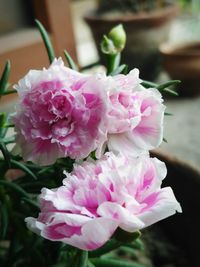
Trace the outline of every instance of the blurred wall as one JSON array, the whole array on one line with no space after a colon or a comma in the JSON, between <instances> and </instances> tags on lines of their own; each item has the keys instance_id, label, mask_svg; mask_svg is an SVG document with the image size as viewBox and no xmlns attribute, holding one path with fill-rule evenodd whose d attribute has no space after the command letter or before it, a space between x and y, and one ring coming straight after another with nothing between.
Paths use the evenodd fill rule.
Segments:
<instances>
[{"instance_id":1,"label":"blurred wall","mask_svg":"<svg viewBox=\"0 0 200 267\"><path fill-rule=\"evenodd\" d=\"M0 35L2 34L11 32L20 28L26 27L32 25L33 23L33 16L32 9L31 0L0 0Z\"/></svg>"}]
</instances>

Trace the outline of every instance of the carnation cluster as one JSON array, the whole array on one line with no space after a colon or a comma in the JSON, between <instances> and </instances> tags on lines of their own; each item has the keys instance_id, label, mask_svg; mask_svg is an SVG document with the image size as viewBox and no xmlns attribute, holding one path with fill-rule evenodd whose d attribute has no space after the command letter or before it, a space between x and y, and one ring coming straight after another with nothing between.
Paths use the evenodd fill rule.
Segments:
<instances>
[{"instance_id":1,"label":"carnation cluster","mask_svg":"<svg viewBox=\"0 0 200 267\"><path fill-rule=\"evenodd\" d=\"M134 232L144 228L177 212L181 212L181 208L170 187L161 188L162 181L166 176L167 171L164 163L155 158L150 158L149 151L159 146L163 138L163 121L165 108L161 94L154 88L145 89L141 84L139 72L136 68L126 75L107 76L103 73L94 75L86 75L65 67L62 59L55 59L49 68L39 71L31 70L15 87L19 93L20 101L18 109L13 117L18 144L24 159L44 166L55 163L57 159L68 157L75 160L72 173L67 173L62 186L53 189L43 188L39 200L41 212L37 218L26 218L27 225L31 230L47 239L55 241L61 241L84 250L94 250L105 244L113 235L118 227L128 232Z\"/></svg>"}]
</instances>

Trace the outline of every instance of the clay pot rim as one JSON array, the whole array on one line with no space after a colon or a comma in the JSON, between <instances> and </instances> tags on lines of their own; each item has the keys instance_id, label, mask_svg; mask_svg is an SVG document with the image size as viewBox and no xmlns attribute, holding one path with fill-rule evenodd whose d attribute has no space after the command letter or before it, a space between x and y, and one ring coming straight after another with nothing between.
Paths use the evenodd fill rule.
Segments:
<instances>
[{"instance_id":1,"label":"clay pot rim","mask_svg":"<svg viewBox=\"0 0 200 267\"><path fill-rule=\"evenodd\" d=\"M151 157L155 157L159 159L167 164L168 163L174 166L176 165L185 170L186 171L191 173L194 178L195 176L196 181L200 184L200 169L198 168L194 165L190 163L185 160L178 158L178 157L166 152L166 151L164 152L156 149L150 152Z\"/></svg>"},{"instance_id":2,"label":"clay pot rim","mask_svg":"<svg viewBox=\"0 0 200 267\"><path fill-rule=\"evenodd\" d=\"M161 44L159 48L160 53L165 56L170 56L187 57L195 57L200 56L200 41L198 42L189 43L181 44L175 44L169 43L171 42ZM199 46L199 51L196 50L191 48L195 46ZM188 48L188 50L184 49L187 48Z\"/></svg>"},{"instance_id":3,"label":"clay pot rim","mask_svg":"<svg viewBox=\"0 0 200 267\"><path fill-rule=\"evenodd\" d=\"M154 21L158 20L162 20L161 19L165 21L169 20L180 12L180 8L179 4L175 3L172 4L166 7L155 11L149 12L144 12L139 14L129 13L123 13L118 16L110 17L104 16L100 14L99 14L94 10L90 11L85 15L84 16L85 21L88 22L92 23L105 21L112 23L122 23L137 22L141 23L143 22L145 23L154 20Z\"/></svg>"}]
</instances>

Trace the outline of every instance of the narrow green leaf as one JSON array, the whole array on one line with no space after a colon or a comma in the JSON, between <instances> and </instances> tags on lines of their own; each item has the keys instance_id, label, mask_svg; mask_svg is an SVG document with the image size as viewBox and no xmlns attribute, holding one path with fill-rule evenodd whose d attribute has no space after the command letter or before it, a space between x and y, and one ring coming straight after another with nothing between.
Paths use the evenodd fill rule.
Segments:
<instances>
[{"instance_id":1,"label":"narrow green leaf","mask_svg":"<svg viewBox=\"0 0 200 267\"><path fill-rule=\"evenodd\" d=\"M166 138L163 138L163 140L165 143L169 143L168 142Z\"/></svg>"},{"instance_id":2,"label":"narrow green leaf","mask_svg":"<svg viewBox=\"0 0 200 267\"><path fill-rule=\"evenodd\" d=\"M126 66L122 72L122 74L127 75L129 70L128 67L128 65L126 65Z\"/></svg>"},{"instance_id":3,"label":"narrow green leaf","mask_svg":"<svg viewBox=\"0 0 200 267\"><path fill-rule=\"evenodd\" d=\"M14 127L16 125L12 124L6 124L2 127L7 128Z\"/></svg>"},{"instance_id":4,"label":"narrow green leaf","mask_svg":"<svg viewBox=\"0 0 200 267\"><path fill-rule=\"evenodd\" d=\"M0 113L0 138L3 137L5 132L6 130L7 132L7 129L5 130L4 125L6 123L7 119L6 113L4 112L2 113Z\"/></svg>"},{"instance_id":5,"label":"narrow green leaf","mask_svg":"<svg viewBox=\"0 0 200 267\"><path fill-rule=\"evenodd\" d=\"M17 193L26 198L30 198L29 194L18 185L13 182L6 181L4 180L0 180L0 185L5 186L3 187L9 188L16 192Z\"/></svg>"},{"instance_id":6,"label":"narrow green leaf","mask_svg":"<svg viewBox=\"0 0 200 267\"><path fill-rule=\"evenodd\" d=\"M144 80L143 80L141 84L143 86L148 89L149 88L157 88L158 84Z\"/></svg>"},{"instance_id":7,"label":"narrow green leaf","mask_svg":"<svg viewBox=\"0 0 200 267\"><path fill-rule=\"evenodd\" d=\"M37 180L37 176L26 166L22 163L14 160L13 159L9 160L11 161L11 166L14 168L20 169L29 175L35 180Z\"/></svg>"},{"instance_id":8,"label":"narrow green leaf","mask_svg":"<svg viewBox=\"0 0 200 267\"><path fill-rule=\"evenodd\" d=\"M139 250L144 251L144 245L141 239L139 238L134 241L135 242L127 243L124 244L122 245L128 247Z\"/></svg>"},{"instance_id":9,"label":"narrow green leaf","mask_svg":"<svg viewBox=\"0 0 200 267\"><path fill-rule=\"evenodd\" d=\"M136 260L138 258L136 253L134 249L129 247L123 246L121 246L120 249L120 251L126 254L129 254L132 258L132 259Z\"/></svg>"},{"instance_id":10,"label":"narrow green leaf","mask_svg":"<svg viewBox=\"0 0 200 267\"><path fill-rule=\"evenodd\" d=\"M68 64L69 68L74 69L72 70L76 70L79 68L77 66L69 54L65 49L64 51L64 55Z\"/></svg>"},{"instance_id":11,"label":"narrow green leaf","mask_svg":"<svg viewBox=\"0 0 200 267\"><path fill-rule=\"evenodd\" d=\"M127 69L127 65L125 64L123 64L121 65L115 69L115 70L110 73L110 76L114 76L122 73Z\"/></svg>"},{"instance_id":12,"label":"narrow green leaf","mask_svg":"<svg viewBox=\"0 0 200 267\"><path fill-rule=\"evenodd\" d=\"M2 204L0 207L0 240L4 240L4 239L6 236L8 225L8 213L6 205Z\"/></svg>"},{"instance_id":13,"label":"narrow green leaf","mask_svg":"<svg viewBox=\"0 0 200 267\"><path fill-rule=\"evenodd\" d=\"M78 252L77 257L78 255L77 259L78 259L76 267L87 267L88 257L88 251L84 251L80 250L82 251Z\"/></svg>"},{"instance_id":14,"label":"narrow green leaf","mask_svg":"<svg viewBox=\"0 0 200 267\"><path fill-rule=\"evenodd\" d=\"M22 200L23 201L27 203L35 208L39 210L39 206L38 205L35 201L30 199L31 198L27 198L23 197Z\"/></svg>"},{"instance_id":15,"label":"narrow green leaf","mask_svg":"<svg viewBox=\"0 0 200 267\"><path fill-rule=\"evenodd\" d=\"M2 142L0 142L0 149L8 166L10 168L11 167L10 160L10 155L5 144Z\"/></svg>"},{"instance_id":16,"label":"narrow green leaf","mask_svg":"<svg viewBox=\"0 0 200 267\"><path fill-rule=\"evenodd\" d=\"M4 125L6 121L6 114L7 113L4 112L0 113L0 127L2 128Z\"/></svg>"},{"instance_id":17,"label":"narrow green leaf","mask_svg":"<svg viewBox=\"0 0 200 267\"><path fill-rule=\"evenodd\" d=\"M8 137L3 139L3 143L6 145L7 144L14 143L15 141L15 136L10 136L12 137ZM0 141L1 143L1 139Z\"/></svg>"},{"instance_id":18,"label":"narrow green leaf","mask_svg":"<svg viewBox=\"0 0 200 267\"><path fill-rule=\"evenodd\" d=\"M91 258L95 258L110 252L111 251L118 248L122 245L122 242L118 241L114 239L112 239L108 241L105 245L100 248L96 250L92 251L89 252L89 257Z\"/></svg>"},{"instance_id":19,"label":"narrow green leaf","mask_svg":"<svg viewBox=\"0 0 200 267\"><path fill-rule=\"evenodd\" d=\"M156 88L161 91L173 85L177 85L181 83L181 81L179 80L170 80L172 81L168 81L157 86Z\"/></svg>"},{"instance_id":20,"label":"narrow green leaf","mask_svg":"<svg viewBox=\"0 0 200 267\"><path fill-rule=\"evenodd\" d=\"M106 259L96 258L95 259L91 259L91 261L95 266L96 267L145 267L141 265L133 262L129 262L121 260L110 259Z\"/></svg>"},{"instance_id":21,"label":"narrow green leaf","mask_svg":"<svg viewBox=\"0 0 200 267\"><path fill-rule=\"evenodd\" d=\"M7 117L6 113L1 113L1 119L0 134L0 138L4 138L8 130L9 129L3 126L7 123L8 123L8 115ZM0 142L2 142L1 140Z\"/></svg>"},{"instance_id":22,"label":"narrow green leaf","mask_svg":"<svg viewBox=\"0 0 200 267\"><path fill-rule=\"evenodd\" d=\"M11 64L10 66L10 62L9 59L6 63L3 73L0 80L0 95L3 95L6 90L8 80L10 72Z\"/></svg>"},{"instance_id":23,"label":"narrow green leaf","mask_svg":"<svg viewBox=\"0 0 200 267\"><path fill-rule=\"evenodd\" d=\"M3 95L7 95L15 93L17 93L17 90L13 89L8 89L10 90L5 91Z\"/></svg>"},{"instance_id":24,"label":"narrow green leaf","mask_svg":"<svg viewBox=\"0 0 200 267\"><path fill-rule=\"evenodd\" d=\"M47 33L47 32L42 24L36 19L35 22L39 30L44 43L46 48L50 63L52 63L55 57L55 55L53 47L49 37Z\"/></svg>"},{"instance_id":25,"label":"narrow green leaf","mask_svg":"<svg viewBox=\"0 0 200 267\"><path fill-rule=\"evenodd\" d=\"M164 112L164 115L167 116L173 116L173 114L168 112Z\"/></svg>"},{"instance_id":26,"label":"narrow green leaf","mask_svg":"<svg viewBox=\"0 0 200 267\"><path fill-rule=\"evenodd\" d=\"M178 93L175 91L171 89L167 88L163 89L163 91L168 93L174 96L178 96Z\"/></svg>"},{"instance_id":27,"label":"narrow green leaf","mask_svg":"<svg viewBox=\"0 0 200 267\"><path fill-rule=\"evenodd\" d=\"M89 261L88 260L87 267L95 267L95 265Z\"/></svg>"}]
</instances>

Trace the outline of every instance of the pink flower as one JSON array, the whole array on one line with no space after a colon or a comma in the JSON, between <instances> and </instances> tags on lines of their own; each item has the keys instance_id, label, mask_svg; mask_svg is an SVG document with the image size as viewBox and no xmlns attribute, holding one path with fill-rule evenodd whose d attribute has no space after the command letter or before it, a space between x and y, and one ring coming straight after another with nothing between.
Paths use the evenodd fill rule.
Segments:
<instances>
[{"instance_id":1,"label":"pink flower","mask_svg":"<svg viewBox=\"0 0 200 267\"><path fill-rule=\"evenodd\" d=\"M149 158L145 156L135 159L128 159L121 155L115 156L111 153L107 153L102 159L95 162L91 160L86 161L79 165L74 165L74 169L71 174L67 174L67 178L63 182L63 186L53 189L42 188L42 193L39 198L40 202L41 211L38 218L26 218L27 225L31 230L44 237L53 241L61 241L84 250L93 250L98 248L108 241L118 227L129 232L134 232L172 215L177 211L181 212L181 208L175 197L171 188L167 187L161 189L161 184L166 175L166 165L155 158Z\"/></svg>"},{"instance_id":2,"label":"pink flower","mask_svg":"<svg viewBox=\"0 0 200 267\"><path fill-rule=\"evenodd\" d=\"M55 60L50 67L41 71L31 71L21 80L15 88L18 90L20 98L19 108L13 118L17 135L17 142L20 146L22 151L22 155L25 160L29 160L42 165L48 165L54 163L57 158L69 156L74 159L80 159L86 157L104 142L106 135L106 130L104 121L106 114L106 97L104 89L105 83L96 76L92 76L88 77L65 67L61 59Z\"/></svg>"},{"instance_id":3,"label":"pink flower","mask_svg":"<svg viewBox=\"0 0 200 267\"><path fill-rule=\"evenodd\" d=\"M137 156L159 146L163 138L163 122L165 106L161 103L163 102L161 94L155 89L146 89L140 85L139 72L136 68L127 75L118 75L110 79L110 87L108 92L110 101L108 115L109 115L107 144L110 151L116 152L120 152L126 155Z\"/></svg>"}]
</instances>

